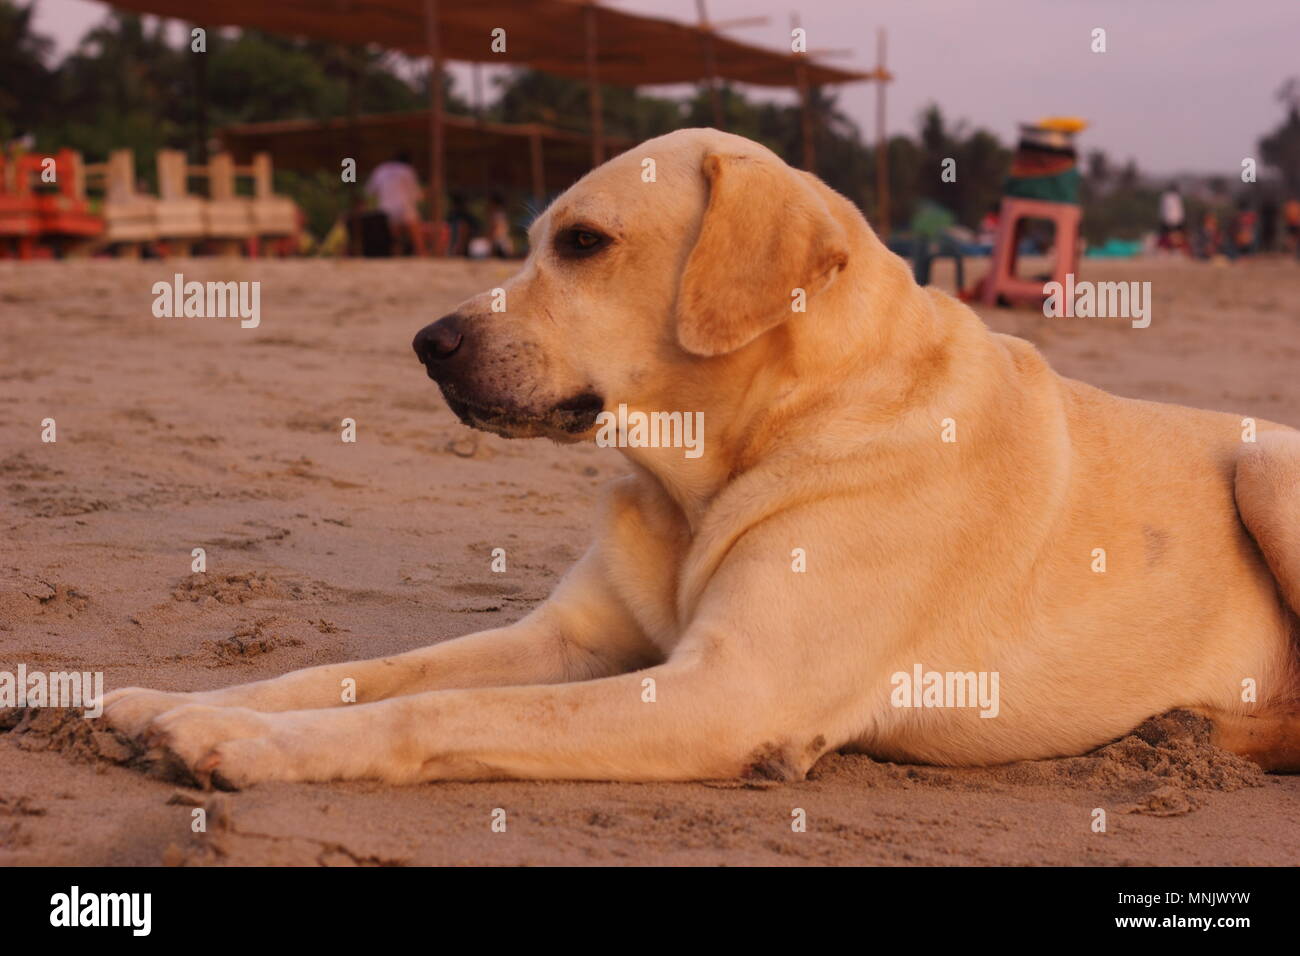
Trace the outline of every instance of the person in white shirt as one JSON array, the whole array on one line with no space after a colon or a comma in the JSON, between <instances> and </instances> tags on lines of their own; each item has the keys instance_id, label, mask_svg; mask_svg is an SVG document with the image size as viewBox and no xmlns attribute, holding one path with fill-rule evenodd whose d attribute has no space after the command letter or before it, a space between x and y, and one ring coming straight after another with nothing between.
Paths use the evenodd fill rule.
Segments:
<instances>
[{"instance_id":1,"label":"person in white shirt","mask_svg":"<svg viewBox=\"0 0 1300 956\"><path fill-rule=\"evenodd\" d=\"M1185 223L1185 214L1183 200L1176 184L1171 184L1167 190L1161 195L1159 208L1160 224L1160 244L1167 248L1178 248L1183 239L1182 233Z\"/></svg>"},{"instance_id":2,"label":"person in white shirt","mask_svg":"<svg viewBox=\"0 0 1300 956\"><path fill-rule=\"evenodd\" d=\"M385 213L394 239L399 242L404 237L408 237L416 255L424 256L424 237L418 207L423 192L408 153L400 151L390 160L382 163L373 170L365 186L366 193L373 197L379 210Z\"/></svg>"}]
</instances>

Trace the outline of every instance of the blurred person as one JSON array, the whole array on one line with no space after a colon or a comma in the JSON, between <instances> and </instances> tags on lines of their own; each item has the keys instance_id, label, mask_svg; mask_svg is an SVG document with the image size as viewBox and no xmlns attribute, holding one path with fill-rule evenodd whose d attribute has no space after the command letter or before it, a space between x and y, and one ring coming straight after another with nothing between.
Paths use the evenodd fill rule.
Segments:
<instances>
[{"instance_id":1,"label":"blurred person","mask_svg":"<svg viewBox=\"0 0 1300 956\"><path fill-rule=\"evenodd\" d=\"M450 233L448 256L465 256L469 254L468 248L471 239L479 233L481 226L479 219L470 212L465 194L454 190L450 195L450 200L447 220Z\"/></svg>"},{"instance_id":2,"label":"blurred person","mask_svg":"<svg viewBox=\"0 0 1300 956\"><path fill-rule=\"evenodd\" d=\"M1197 253L1199 258L1212 259L1221 252L1221 236L1218 217L1213 208L1207 208L1202 217L1197 239Z\"/></svg>"},{"instance_id":3,"label":"blurred person","mask_svg":"<svg viewBox=\"0 0 1300 956\"><path fill-rule=\"evenodd\" d=\"M1292 196L1283 203L1282 210L1283 232L1283 247L1286 252L1300 255L1300 198Z\"/></svg>"},{"instance_id":4,"label":"blurred person","mask_svg":"<svg viewBox=\"0 0 1300 956\"><path fill-rule=\"evenodd\" d=\"M1257 244L1257 251L1264 252L1271 252L1275 250L1277 245L1277 232L1279 209L1277 201L1270 196L1264 199L1260 205Z\"/></svg>"},{"instance_id":5,"label":"blurred person","mask_svg":"<svg viewBox=\"0 0 1300 956\"><path fill-rule=\"evenodd\" d=\"M1182 243L1185 226L1185 211L1182 196L1176 183L1171 183L1168 188L1160 197L1159 210L1159 243L1162 248L1178 248Z\"/></svg>"},{"instance_id":6,"label":"blurred person","mask_svg":"<svg viewBox=\"0 0 1300 956\"><path fill-rule=\"evenodd\" d=\"M492 255L502 258L511 258L514 253L513 242L510 235L510 226L504 198L501 193L494 191L489 198L487 236L491 244Z\"/></svg>"},{"instance_id":7,"label":"blurred person","mask_svg":"<svg viewBox=\"0 0 1300 956\"><path fill-rule=\"evenodd\" d=\"M1238 209L1234 221L1233 239L1238 255L1250 255L1257 251L1258 235L1258 214L1246 199L1241 199L1238 204Z\"/></svg>"},{"instance_id":8,"label":"blurred person","mask_svg":"<svg viewBox=\"0 0 1300 956\"><path fill-rule=\"evenodd\" d=\"M991 253L996 242L1000 218L1000 203L993 203L981 219L977 236L977 243L981 246L987 246Z\"/></svg>"},{"instance_id":9,"label":"blurred person","mask_svg":"<svg viewBox=\"0 0 1300 956\"><path fill-rule=\"evenodd\" d=\"M382 163L373 170L365 186L366 193L374 198L377 207L386 215L396 245L408 240L415 256L425 255L425 242L418 208L423 192L407 151L399 149L390 160Z\"/></svg>"}]
</instances>

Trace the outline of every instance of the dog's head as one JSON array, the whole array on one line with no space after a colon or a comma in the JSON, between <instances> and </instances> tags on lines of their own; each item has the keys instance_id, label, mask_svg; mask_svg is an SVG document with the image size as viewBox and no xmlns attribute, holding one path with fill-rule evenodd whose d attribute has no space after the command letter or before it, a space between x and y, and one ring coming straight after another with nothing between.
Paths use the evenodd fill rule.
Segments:
<instances>
[{"instance_id":1,"label":"dog's head","mask_svg":"<svg viewBox=\"0 0 1300 956\"><path fill-rule=\"evenodd\" d=\"M849 244L843 215L832 214L826 188L752 141L711 130L683 130L648 142L595 169L556 200L530 229L531 251L521 270L501 287L462 303L457 310L420 330L412 345L456 414L468 424L511 437L543 436L574 441L591 432L601 411L621 403L643 407L681 407L710 382L710 365L744 350L774 328L798 316L793 306L820 293L847 263Z\"/></svg>"}]
</instances>

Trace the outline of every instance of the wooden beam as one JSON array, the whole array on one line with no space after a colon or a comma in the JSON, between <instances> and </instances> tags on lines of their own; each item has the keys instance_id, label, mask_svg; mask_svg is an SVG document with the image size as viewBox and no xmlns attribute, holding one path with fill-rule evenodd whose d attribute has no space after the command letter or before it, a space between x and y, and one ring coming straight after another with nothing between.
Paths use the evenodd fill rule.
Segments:
<instances>
[{"instance_id":1,"label":"wooden beam","mask_svg":"<svg viewBox=\"0 0 1300 956\"><path fill-rule=\"evenodd\" d=\"M430 156L429 201L435 232L431 255L438 255L444 218L443 197L445 173L444 167L445 157L443 130L443 64L440 41L439 0L424 0L426 43L430 56Z\"/></svg>"},{"instance_id":2,"label":"wooden beam","mask_svg":"<svg viewBox=\"0 0 1300 956\"><path fill-rule=\"evenodd\" d=\"M728 20L714 22L711 28L715 31L737 28L763 26L770 24L770 17L766 16L752 16L748 17L735 18Z\"/></svg>"},{"instance_id":3,"label":"wooden beam","mask_svg":"<svg viewBox=\"0 0 1300 956\"><path fill-rule=\"evenodd\" d=\"M697 9L704 53L705 81L709 93L714 128L725 129L725 123L717 81L716 58L713 43L713 33L708 20L706 5L706 0L696 0Z\"/></svg>"},{"instance_id":4,"label":"wooden beam","mask_svg":"<svg viewBox=\"0 0 1300 956\"><path fill-rule=\"evenodd\" d=\"M815 173L814 123L811 85L808 78L807 63L807 52L795 54L796 62L795 66L796 82L801 102L800 118L801 122L802 160L803 169ZM791 28L796 29L801 26L798 12L791 14Z\"/></svg>"},{"instance_id":5,"label":"wooden beam","mask_svg":"<svg viewBox=\"0 0 1300 956\"><path fill-rule=\"evenodd\" d=\"M890 199L888 161L888 135L886 129L886 97L887 81L882 78L878 80L876 90L876 190L877 196L875 229L882 238L887 238L890 232ZM878 31L877 74L882 77L888 74L885 69L886 51L886 35L883 28Z\"/></svg>"},{"instance_id":6,"label":"wooden beam","mask_svg":"<svg viewBox=\"0 0 1300 956\"><path fill-rule=\"evenodd\" d=\"M532 190L535 203L539 214L545 199L546 194L544 166L542 130L535 126L529 137Z\"/></svg>"},{"instance_id":7,"label":"wooden beam","mask_svg":"<svg viewBox=\"0 0 1300 956\"><path fill-rule=\"evenodd\" d=\"M813 114L812 89L808 80L807 67L803 62L796 65L797 83L801 100L801 108L800 112L803 168L810 172L815 172L814 118Z\"/></svg>"},{"instance_id":8,"label":"wooden beam","mask_svg":"<svg viewBox=\"0 0 1300 956\"><path fill-rule=\"evenodd\" d=\"M484 119L483 112L482 78L481 73L481 63L476 61L471 64L473 93L473 111L476 119L481 123Z\"/></svg>"},{"instance_id":9,"label":"wooden beam","mask_svg":"<svg viewBox=\"0 0 1300 956\"><path fill-rule=\"evenodd\" d=\"M208 126L208 53L194 53L191 48L190 55L192 60L194 77L195 135L197 140L196 159L201 163L208 162L208 141L209 137ZM200 25L192 23L192 29Z\"/></svg>"},{"instance_id":10,"label":"wooden beam","mask_svg":"<svg viewBox=\"0 0 1300 956\"><path fill-rule=\"evenodd\" d=\"M592 0L585 7L585 49L588 85L592 148L592 160L593 168L603 163L605 151L603 125L603 106L597 59L597 4Z\"/></svg>"}]
</instances>

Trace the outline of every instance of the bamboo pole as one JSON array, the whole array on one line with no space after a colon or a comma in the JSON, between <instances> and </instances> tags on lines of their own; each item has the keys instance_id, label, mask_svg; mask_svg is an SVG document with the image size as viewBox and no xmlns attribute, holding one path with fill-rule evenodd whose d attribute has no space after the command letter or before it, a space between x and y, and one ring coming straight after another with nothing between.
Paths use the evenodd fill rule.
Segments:
<instances>
[{"instance_id":1,"label":"bamboo pole","mask_svg":"<svg viewBox=\"0 0 1300 956\"><path fill-rule=\"evenodd\" d=\"M478 122L482 123L484 118L483 113L483 102L481 68L481 63L476 61L471 64L472 74L473 96L473 112Z\"/></svg>"},{"instance_id":2,"label":"bamboo pole","mask_svg":"<svg viewBox=\"0 0 1300 956\"><path fill-rule=\"evenodd\" d=\"M535 124L529 136L532 190L535 203L539 213L546 196L542 135L540 130Z\"/></svg>"},{"instance_id":3,"label":"bamboo pole","mask_svg":"<svg viewBox=\"0 0 1300 956\"><path fill-rule=\"evenodd\" d=\"M340 44L335 47L344 62L347 86L346 95L346 121L344 137L345 145L343 155L356 158L360 155L359 117L360 113L360 80L361 52L353 47Z\"/></svg>"},{"instance_id":4,"label":"bamboo pole","mask_svg":"<svg viewBox=\"0 0 1300 956\"><path fill-rule=\"evenodd\" d=\"M435 232L431 255L438 255L444 216L443 199L444 178L443 103L443 64L440 45L439 0L424 0L426 43L431 58L429 79L430 87L430 206Z\"/></svg>"},{"instance_id":5,"label":"bamboo pole","mask_svg":"<svg viewBox=\"0 0 1300 956\"><path fill-rule=\"evenodd\" d=\"M208 127L208 56L206 52L198 54L191 53L194 76L195 106L195 133L197 141L196 158L200 164L208 162L208 142L209 138Z\"/></svg>"},{"instance_id":6,"label":"bamboo pole","mask_svg":"<svg viewBox=\"0 0 1300 956\"><path fill-rule=\"evenodd\" d=\"M585 6L585 47L591 127L592 155L593 168L603 163L605 151L603 125L603 105L599 77L597 57L597 4L592 0Z\"/></svg>"},{"instance_id":7,"label":"bamboo pole","mask_svg":"<svg viewBox=\"0 0 1300 956\"><path fill-rule=\"evenodd\" d=\"M876 164L876 180L877 204L875 228L881 237L887 238L890 232L890 201L888 159L888 137L886 129L886 92L888 80L886 78L886 35L883 28L878 31L877 57Z\"/></svg>"},{"instance_id":8,"label":"bamboo pole","mask_svg":"<svg viewBox=\"0 0 1300 956\"><path fill-rule=\"evenodd\" d=\"M713 30L708 19L705 0L696 0L700 28L702 35L705 69L705 80L709 94L714 128L725 129L725 123L717 80L716 57L713 41Z\"/></svg>"},{"instance_id":9,"label":"bamboo pole","mask_svg":"<svg viewBox=\"0 0 1300 956\"><path fill-rule=\"evenodd\" d=\"M802 166L806 171L815 172L815 149L813 139L814 126L812 113L811 88L808 77L807 66L808 53L806 49L802 52L793 54L795 61L796 84L801 102L800 118L802 150ZM790 21L792 30L802 27L798 12L791 12Z\"/></svg>"},{"instance_id":10,"label":"bamboo pole","mask_svg":"<svg viewBox=\"0 0 1300 956\"><path fill-rule=\"evenodd\" d=\"M810 172L815 172L814 118L811 86L809 82L806 64L801 63L796 66L797 82L802 103L801 110L801 131L803 162L804 169Z\"/></svg>"}]
</instances>

